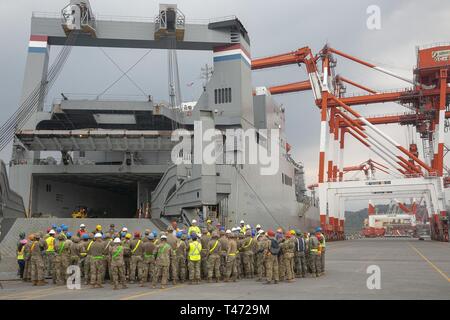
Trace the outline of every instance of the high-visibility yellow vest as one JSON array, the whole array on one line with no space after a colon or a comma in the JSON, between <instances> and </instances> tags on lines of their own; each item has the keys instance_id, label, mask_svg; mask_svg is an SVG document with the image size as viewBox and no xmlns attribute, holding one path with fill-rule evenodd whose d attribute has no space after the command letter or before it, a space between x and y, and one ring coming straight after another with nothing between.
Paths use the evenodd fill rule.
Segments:
<instances>
[{"instance_id":1,"label":"high-visibility yellow vest","mask_svg":"<svg viewBox=\"0 0 450 320\"><path fill-rule=\"evenodd\" d=\"M188 230L188 234L190 235L194 232L198 235L202 234L201 233L200 228L197 226L190 226Z\"/></svg>"},{"instance_id":2,"label":"high-visibility yellow vest","mask_svg":"<svg viewBox=\"0 0 450 320\"><path fill-rule=\"evenodd\" d=\"M202 248L201 244L197 241L194 241L189 244L189 260L193 261L197 261L201 260L201 256L200 253L202 249Z\"/></svg>"},{"instance_id":3,"label":"high-visibility yellow vest","mask_svg":"<svg viewBox=\"0 0 450 320\"><path fill-rule=\"evenodd\" d=\"M18 250L17 259L20 260L24 260L24 252L25 246L22 246L21 250L19 252Z\"/></svg>"},{"instance_id":4,"label":"high-visibility yellow vest","mask_svg":"<svg viewBox=\"0 0 450 320\"><path fill-rule=\"evenodd\" d=\"M45 240L47 244L47 248L46 252L53 252L55 251L54 247L55 243L55 238L51 236L49 237Z\"/></svg>"},{"instance_id":5,"label":"high-visibility yellow vest","mask_svg":"<svg viewBox=\"0 0 450 320\"><path fill-rule=\"evenodd\" d=\"M326 248L326 243L325 236L321 233L323 241L321 244L320 242L320 244L322 248Z\"/></svg>"}]
</instances>

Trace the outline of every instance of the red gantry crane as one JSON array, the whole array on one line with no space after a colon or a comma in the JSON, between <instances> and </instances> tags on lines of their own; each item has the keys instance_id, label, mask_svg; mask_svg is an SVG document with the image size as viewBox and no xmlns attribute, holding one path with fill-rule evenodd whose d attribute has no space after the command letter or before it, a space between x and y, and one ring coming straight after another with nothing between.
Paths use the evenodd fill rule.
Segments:
<instances>
[{"instance_id":1,"label":"red gantry crane","mask_svg":"<svg viewBox=\"0 0 450 320\"><path fill-rule=\"evenodd\" d=\"M448 241L448 217L443 189L450 186L450 179L444 165L444 159L447 149L444 144L444 134L447 123L445 119L450 118L449 100L450 66L450 44L417 48L417 66L414 70L414 79L409 79L330 47L326 45L318 54L314 55L309 47L304 47L289 53L253 60L251 69L256 70L291 65L305 65L309 80L269 88L271 95L312 90L316 106L320 109L321 119L318 183L308 188L318 188L321 224L330 239L343 239L345 201L353 199L383 199L397 197L423 197L426 201L433 240ZM378 170L390 175L390 179L363 181L345 181L344 173L355 170L365 170L360 167L344 168L345 136L351 136L386 162L386 166L377 163ZM409 83L409 88L384 92L378 92L339 75L335 76L338 56ZM422 141L423 150L420 155L416 142L412 141L409 146L403 146L378 128L382 124L397 124L414 127ZM375 104L394 101L408 109L404 114L365 117L355 110L354 106ZM360 95L346 96L346 85L350 85L367 92Z\"/></svg>"}]
</instances>

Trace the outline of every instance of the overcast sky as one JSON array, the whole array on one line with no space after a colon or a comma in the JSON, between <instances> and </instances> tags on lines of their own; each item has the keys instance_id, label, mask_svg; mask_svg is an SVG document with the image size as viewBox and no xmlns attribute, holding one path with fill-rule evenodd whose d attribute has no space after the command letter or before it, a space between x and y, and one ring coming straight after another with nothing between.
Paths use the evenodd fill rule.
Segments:
<instances>
[{"instance_id":1,"label":"overcast sky","mask_svg":"<svg viewBox=\"0 0 450 320\"><path fill-rule=\"evenodd\" d=\"M287 52L305 46L310 46L315 53L327 42L333 47L393 71L405 77L412 78L412 71L416 61L416 45L450 41L450 2L438 0L419 1L401 0L380 1L354 0L327 1L313 0L182 0L162 2L177 3L188 19L205 19L235 15L242 21L249 33L252 45L252 58ZM58 13L69 1L49 0L0 0L0 37L3 52L0 56L0 105L1 109L0 122L4 122L17 108L22 84L30 30L30 18L33 11ZM311 92L285 95L276 97L277 101L285 106L288 142L292 145L295 159L305 164L307 184L317 182L320 122L318 109L314 106ZM87 94L98 94L122 74L113 65L98 48L75 48L46 102L48 106L60 92ZM168 100L166 52L154 49L129 75L156 100ZM206 63L212 65L212 57L210 52L179 52L180 73L184 100L195 100L201 92L200 68ZM148 0L90 0L95 13L104 16L152 17L157 13L159 2ZM385 90L407 87L406 83L343 60L339 58L337 70L340 74L374 89ZM307 79L304 67L291 66L270 70L253 72L253 85L258 86L269 86ZM104 49L124 70L134 64L146 51L122 49ZM347 139L345 165L356 165L371 158L379 159L352 140ZM408 111L394 103L357 107L362 114L391 114ZM381 30L369 30L365 24L369 16L366 12L369 5L378 5L381 10ZM125 78L107 92L113 95L140 95L140 91ZM393 125L379 128L406 145L407 139L406 130ZM0 155L5 162L9 162L11 150L8 146ZM347 93L360 91L349 87ZM59 48L52 48L52 58ZM446 144L450 140L447 133ZM195 82L192 87L186 85ZM449 166L449 157L445 161Z\"/></svg>"}]
</instances>

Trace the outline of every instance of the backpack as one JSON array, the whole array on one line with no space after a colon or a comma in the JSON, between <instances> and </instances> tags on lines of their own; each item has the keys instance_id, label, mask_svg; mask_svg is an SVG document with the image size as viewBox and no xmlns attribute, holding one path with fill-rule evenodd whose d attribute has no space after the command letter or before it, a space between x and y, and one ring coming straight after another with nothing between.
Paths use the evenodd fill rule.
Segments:
<instances>
[{"instance_id":1,"label":"backpack","mask_svg":"<svg viewBox=\"0 0 450 320\"><path fill-rule=\"evenodd\" d=\"M272 255L278 255L280 253L280 249L281 249L279 244L277 240L274 239L270 239L271 243L269 250Z\"/></svg>"},{"instance_id":2,"label":"backpack","mask_svg":"<svg viewBox=\"0 0 450 320\"><path fill-rule=\"evenodd\" d=\"M299 252L304 252L305 250L305 244L304 239L298 238L296 240L296 250Z\"/></svg>"}]
</instances>

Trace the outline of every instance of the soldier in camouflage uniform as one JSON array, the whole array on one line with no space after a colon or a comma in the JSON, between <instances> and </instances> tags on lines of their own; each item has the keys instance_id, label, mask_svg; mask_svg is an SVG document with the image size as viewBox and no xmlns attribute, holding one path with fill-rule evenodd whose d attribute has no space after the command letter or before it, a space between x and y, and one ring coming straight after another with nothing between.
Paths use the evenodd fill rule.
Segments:
<instances>
[{"instance_id":1,"label":"soldier in camouflage uniform","mask_svg":"<svg viewBox=\"0 0 450 320\"><path fill-rule=\"evenodd\" d=\"M91 288L102 288L102 278L105 255L105 247L104 243L102 239L102 233L96 233L94 237L95 239L91 246L88 254L90 257L90 280Z\"/></svg>"},{"instance_id":2,"label":"soldier in camouflage uniform","mask_svg":"<svg viewBox=\"0 0 450 320\"><path fill-rule=\"evenodd\" d=\"M67 278L67 269L70 265L71 251L69 240L67 240L65 234L58 234L58 241L55 245L55 251L56 255L54 261L55 274L56 278L56 283L59 285L65 285Z\"/></svg>"},{"instance_id":3,"label":"soldier in camouflage uniform","mask_svg":"<svg viewBox=\"0 0 450 320\"><path fill-rule=\"evenodd\" d=\"M245 233L241 232L239 232L237 241L238 251L237 255L236 256L236 264L238 272L237 277L237 279L243 279L244 277L244 271L243 260L244 260L243 256L243 252L242 247L245 240Z\"/></svg>"},{"instance_id":4,"label":"soldier in camouflage uniform","mask_svg":"<svg viewBox=\"0 0 450 320\"><path fill-rule=\"evenodd\" d=\"M152 276L154 275L155 267L155 254L156 246L154 243L154 235L150 232L148 236L147 235L147 240L144 239L143 246L144 255L143 266L143 276L142 280L143 282L147 282L147 280L152 281Z\"/></svg>"},{"instance_id":5,"label":"soldier in camouflage uniform","mask_svg":"<svg viewBox=\"0 0 450 320\"><path fill-rule=\"evenodd\" d=\"M176 250L178 241L176 237L173 233L174 229L170 224L167 228L167 243L171 246L170 263L169 272L170 278L172 281L174 285L176 285L178 278L178 272L177 255Z\"/></svg>"},{"instance_id":6,"label":"soldier in camouflage uniform","mask_svg":"<svg viewBox=\"0 0 450 320\"><path fill-rule=\"evenodd\" d=\"M82 246L80 242L80 238L78 236L74 236L72 239L72 244L70 248L71 253L70 254L71 256L70 261L70 265L72 265L80 267L80 262L81 252Z\"/></svg>"},{"instance_id":7,"label":"soldier in camouflage uniform","mask_svg":"<svg viewBox=\"0 0 450 320\"><path fill-rule=\"evenodd\" d=\"M31 274L31 280L34 286L38 286L45 285L44 276L45 265L44 260L44 253L47 248L47 243L41 238L41 234L38 233L34 235L34 240L31 245L30 250Z\"/></svg>"},{"instance_id":8,"label":"soldier in camouflage uniform","mask_svg":"<svg viewBox=\"0 0 450 320\"><path fill-rule=\"evenodd\" d=\"M81 260L83 268L82 267L85 281L85 285L88 285L90 280L91 261L91 257L89 253L91 248L94 241L93 238L94 234L88 234L87 236L83 234L83 241L81 251Z\"/></svg>"},{"instance_id":9,"label":"soldier in camouflage uniform","mask_svg":"<svg viewBox=\"0 0 450 320\"><path fill-rule=\"evenodd\" d=\"M246 278L253 278L253 250L254 240L251 234L251 230L247 230L245 236L245 237L241 242L241 247L240 251L243 253L241 255L242 259L242 263L244 271L244 274Z\"/></svg>"},{"instance_id":10,"label":"soldier in camouflage uniform","mask_svg":"<svg viewBox=\"0 0 450 320\"><path fill-rule=\"evenodd\" d=\"M295 251L295 255L294 260L295 258L296 273L296 277L301 277L305 278L307 270L306 258L305 254L306 248L306 241L303 239L302 234L298 229L296 232L295 245L296 249Z\"/></svg>"},{"instance_id":11,"label":"soldier in camouflage uniform","mask_svg":"<svg viewBox=\"0 0 450 320\"><path fill-rule=\"evenodd\" d=\"M105 279L107 273L109 278L111 281L112 279L112 275L110 271L110 264L111 262L109 258L109 255L106 255L105 259L103 261L103 272L101 277L102 279L102 284L106 283L105 282ZM109 248L112 244L113 239L112 238L112 234L108 232L109 233L106 233L104 238L105 252L109 252Z\"/></svg>"},{"instance_id":12,"label":"soldier in camouflage uniform","mask_svg":"<svg viewBox=\"0 0 450 320\"><path fill-rule=\"evenodd\" d=\"M266 273L267 284L271 284L273 280L276 285L279 280L279 278L278 253L274 252L274 248L272 246L272 242L277 245L278 241L274 238L275 234L271 229L267 233L268 238L265 242L264 249L264 255L265 259L264 261Z\"/></svg>"},{"instance_id":13,"label":"soldier in camouflage uniform","mask_svg":"<svg viewBox=\"0 0 450 320\"><path fill-rule=\"evenodd\" d=\"M286 279L289 283L294 281L294 262L295 248L295 244L292 233L287 231L286 235L286 239L284 243L284 249L283 247L284 254L283 256L285 269Z\"/></svg>"},{"instance_id":14,"label":"soldier in camouflage uniform","mask_svg":"<svg viewBox=\"0 0 450 320\"><path fill-rule=\"evenodd\" d=\"M201 278L203 279L207 279L208 277L208 261L209 249L210 235L209 237L207 228L203 228L202 230L202 234L200 240L201 246L202 244L201 257Z\"/></svg>"},{"instance_id":15,"label":"soldier in camouflage uniform","mask_svg":"<svg viewBox=\"0 0 450 320\"><path fill-rule=\"evenodd\" d=\"M228 243L226 266L226 271L225 282L228 282L231 276L233 277L233 280L235 283L238 275L238 269L236 263L238 251L238 246L237 242L235 238L237 235L230 232L229 231L228 236L229 236Z\"/></svg>"},{"instance_id":16,"label":"soldier in camouflage uniform","mask_svg":"<svg viewBox=\"0 0 450 320\"><path fill-rule=\"evenodd\" d=\"M224 280L226 273L226 265L228 246L228 238L225 231L221 230L219 233L220 237L219 239L221 246L220 259L220 272L222 276L222 280Z\"/></svg>"},{"instance_id":17,"label":"soldier in camouflage uniform","mask_svg":"<svg viewBox=\"0 0 450 320\"><path fill-rule=\"evenodd\" d=\"M278 258L279 278L280 281L284 281L286 279L286 275L285 256L286 250L285 239L283 234L279 234L277 235L279 244L281 249Z\"/></svg>"},{"instance_id":18,"label":"soldier in camouflage uniform","mask_svg":"<svg viewBox=\"0 0 450 320\"><path fill-rule=\"evenodd\" d=\"M134 283L136 279L136 272L137 274L137 279L142 287L144 286L143 277L144 279L144 274L143 258L144 252L141 238L139 232L134 232L134 239L130 241L131 258L130 269L130 283Z\"/></svg>"},{"instance_id":19,"label":"soldier in camouflage uniform","mask_svg":"<svg viewBox=\"0 0 450 320\"><path fill-rule=\"evenodd\" d=\"M310 266L313 277L319 277L320 275L321 270L320 259L320 243L318 239L315 234L311 234L309 238L309 250Z\"/></svg>"},{"instance_id":20,"label":"soldier in camouflage uniform","mask_svg":"<svg viewBox=\"0 0 450 320\"><path fill-rule=\"evenodd\" d=\"M169 275L170 260L171 250L171 246L167 242L167 236L162 234L160 240L156 249L156 262L155 260L156 269L153 278L152 285L154 289L160 277L161 279L161 289L164 289L167 284Z\"/></svg>"},{"instance_id":21,"label":"soldier in camouflage uniform","mask_svg":"<svg viewBox=\"0 0 450 320\"><path fill-rule=\"evenodd\" d=\"M189 276L190 284L199 284L201 280L201 257L202 245L198 240L197 235L194 231L191 235L191 240L187 248L187 256L188 262Z\"/></svg>"},{"instance_id":22,"label":"soldier in camouflage uniform","mask_svg":"<svg viewBox=\"0 0 450 320\"><path fill-rule=\"evenodd\" d=\"M123 289L127 288L124 267L123 251L123 247L120 239L115 237L113 244L109 246L108 250L109 252L109 258L110 262L112 279L111 280L113 284L113 290L118 290L119 281L122 285Z\"/></svg>"},{"instance_id":23,"label":"soldier in camouflage uniform","mask_svg":"<svg viewBox=\"0 0 450 320\"><path fill-rule=\"evenodd\" d=\"M264 247L266 243L266 238L263 231L256 236L256 247L255 258L256 256L255 263L256 267L255 269L257 280L257 281L261 281L265 273L264 264Z\"/></svg>"},{"instance_id":24,"label":"soldier in camouflage uniform","mask_svg":"<svg viewBox=\"0 0 450 320\"><path fill-rule=\"evenodd\" d=\"M131 234L127 233L122 241L123 248L124 252L125 274L126 277L129 281L130 279L131 259L131 253L130 244Z\"/></svg>"},{"instance_id":25,"label":"soldier in camouflage uniform","mask_svg":"<svg viewBox=\"0 0 450 320\"><path fill-rule=\"evenodd\" d=\"M32 243L34 240L34 235L32 234L30 235L29 235L27 244L25 246L24 251L24 255L25 265L24 270L23 281L26 282L31 281L31 253L30 248L31 250Z\"/></svg>"},{"instance_id":26,"label":"soldier in camouflage uniform","mask_svg":"<svg viewBox=\"0 0 450 320\"><path fill-rule=\"evenodd\" d=\"M220 262L221 244L219 240L219 235L217 231L212 231L212 237L208 244L209 251L208 260L208 282L211 282L214 275L217 283L221 279L220 266Z\"/></svg>"},{"instance_id":27,"label":"soldier in camouflage uniform","mask_svg":"<svg viewBox=\"0 0 450 320\"><path fill-rule=\"evenodd\" d=\"M186 252L187 248L186 243L187 237L186 235L181 233L182 232L178 232L177 235L180 239L177 244L176 255L177 266L178 274L178 278L182 284L183 283L184 283L186 279L187 275L187 269Z\"/></svg>"}]
</instances>

